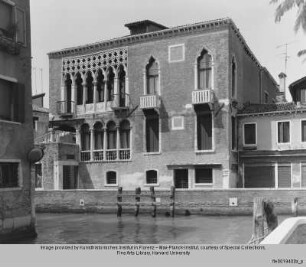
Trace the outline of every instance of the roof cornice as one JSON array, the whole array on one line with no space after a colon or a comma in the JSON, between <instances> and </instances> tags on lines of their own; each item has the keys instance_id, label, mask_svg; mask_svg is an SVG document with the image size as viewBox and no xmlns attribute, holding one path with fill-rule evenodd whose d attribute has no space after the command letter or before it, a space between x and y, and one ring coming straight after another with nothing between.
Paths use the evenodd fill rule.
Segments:
<instances>
[{"instance_id":1,"label":"roof cornice","mask_svg":"<svg viewBox=\"0 0 306 267\"><path fill-rule=\"evenodd\" d=\"M101 41L89 44L73 47L51 52L47 54L50 58L59 57L63 57L82 54L82 53L95 52L101 50L111 49L112 48L121 46L125 46L137 43L145 42L165 38L170 38L176 36L184 35L197 32L203 32L203 30L209 30L233 24L233 21L229 18L224 18L220 19L214 20L209 21L186 25L174 27L168 29L146 33L125 36L104 41Z\"/></svg>"}]
</instances>

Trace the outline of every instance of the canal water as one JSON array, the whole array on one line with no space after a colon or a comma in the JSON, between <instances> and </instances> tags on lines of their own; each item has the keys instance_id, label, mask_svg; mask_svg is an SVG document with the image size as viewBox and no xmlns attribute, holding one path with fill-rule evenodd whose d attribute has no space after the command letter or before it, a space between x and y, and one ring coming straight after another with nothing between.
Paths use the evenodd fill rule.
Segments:
<instances>
[{"instance_id":1,"label":"canal water","mask_svg":"<svg viewBox=\"0 0 306 267\"><path fill-rule=\"evenodd\" d=\"M38 235L37 239L25 240L17 243L40 244L111 244L159 244L163 243L174 244L178 243L183 244L245 244L250 240L252 231L252 216L199 216L195 215L187 216L176 216L175 218L160 216L153 218L147 215L137 217L123 214L122 218L118 218L113 214L37 214L37 231ZM279 222L283 221L284 217L279 217Z\"/></svg>"}]
</instances>

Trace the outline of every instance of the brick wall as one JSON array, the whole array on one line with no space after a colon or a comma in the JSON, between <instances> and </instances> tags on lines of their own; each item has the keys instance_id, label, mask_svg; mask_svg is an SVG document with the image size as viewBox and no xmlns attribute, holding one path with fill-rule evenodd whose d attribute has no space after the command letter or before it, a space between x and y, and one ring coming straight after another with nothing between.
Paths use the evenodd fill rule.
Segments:
<instances>
[{"instance_id":1,"label":"brick wall","mask_svg":"<svg viewBox=\"0 0 306 267\"><path fill-rule=\"evenodd\" d=\"M306 199L305 190L273 190L275 189L259 190L248 189L246 190L233 189L231 190L177 190L175 193L176 213L181 214L188 210L193 214L226 215L248 215L252 214L253 208L253 199L256 197L263 197L274 202L277 214L291 214L291 203L295 197L299 198L298 210L300 215L306 213ZM78 190L76 191L70 190L68 191L52 191L36 192L35 200L37 212L88 212L115 213L117 208L116 190ZM156 197L161 200L157 204L157 212L162 213L170 210L170 190L156 190ZM134 190L123 191L123 201L129 205L123 205L123 212L134 212L135 203ZM147 190L142 190L140 202L151 203L150 192ZM229 202L230 198L237 198L238 205L234 207L229 207ZM139 210L146 212L150 210L150 205L142 205ZM80 201L84 201L84 206L80 206Z\"/></svg>"}]
</instances>

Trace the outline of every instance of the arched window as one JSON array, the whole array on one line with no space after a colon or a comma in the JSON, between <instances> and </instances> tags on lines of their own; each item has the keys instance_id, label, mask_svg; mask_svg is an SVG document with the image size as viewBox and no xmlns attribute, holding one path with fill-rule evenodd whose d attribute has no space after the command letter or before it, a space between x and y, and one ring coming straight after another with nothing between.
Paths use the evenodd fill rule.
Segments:
<instances>
[{"instance_id":1,"label":"arched window","mask_svg":"<svg viewBox=\"0 0 306 267\"><path fill-rule=\"evenodd\" d=\"M112 121L110 121L107 125L107 149L116 149L117 147L117 135L116 124Z\"/></svg>"},{"instance_id":2,"label":"arched window","mask_svg":"<svg viewBox=\"0 0 306 267\"><path fill-rule=\"evenodd\" d=\"M75 84L76 82L77 98L77 105L82 105L83 103L83 84L82 86L83 81L80 73L77 73L76 75L76 79Z\"/></svg>"},{"instance_id":3,"label":"arched window","mask_svg":"<svg viewBox=\"0 0 306 267\"><path fill-rule=\"evenodd\" d=\"M146 184L157 184L157 171L155 170L150 170L146 171Z\"/></svg>"},{"instance_id":4,"label":"arched window","mask_svg":"<svg viewBox=\"0 0 306 267\"><path fill-rule=\"evenodd\" d=\"M97 78L97 102L104 102L104 89L105 85L104 76L101 70L99 70Z\"/></svg>"},{"instance_id":5,"label":"arched window","mask_svg":"<svg viewBox=\"0 0 306 267\"><path fill-rule=\"evenodd\" d=\"M124 149L126 148L130 148L130 125L129 121L125 120L120 124L120 148Z\"/></svg>"},{"instance_id":6,"label":"arched window","mask_svg":"<svg viewBox=\"0 0 306 267\"><path fill-rule=\"evenodd\" d=\"M231 72L232 86L231 85L232 91L232 97L235 98L236 96L236 86L237 86L236 82L237 76L236 71L237 73L237 68L236 63L234 57L232 60Z\"/></svg>"},{"instance_id":7,"label":"arched window","mask_svg":"<svg viewBox=\"0 0 306 267\"><path fill-rule=\"evenodd\" d=\"M114 93L114 81L115 75L112 68L110 67L108 70L107 88L107 101L113 101Z\"/></svg>"},{"instance_id":8,"label":"arched window","mask_svg":"<svg viewBox=\"0 0 306 267\"><path fill-rule=\"evenodd\" d=\"M87 99L86 103L91 104L89 103L93 103L93 78L91 72L89 72L88 71L86 80L87 94Z\"/></svg>"},{"instance_id":9,"label":"arched window","mask_svg":"<svg viewBox=\"0 0 306 267\"><path fill-rule=\"evenodd\" d=\"M109 185L116 185L117 183L117 175L115 171L108 171L106 174L106 184Z\"/></svg>"},{"instance_id":10,"label":"arched window","mask_svg":"<svg viewBox=\"0 0 306 267\"><path fill-rule=\"evenodd\" d=\"M148 65L146 67L146 94L148 95L153 94L157 94L157 93L159 89L159 69L158 64L155 60L154 58L151 58Z\"/></svg>"},{"instance_id":11,"label":"arched window","mask_svg":"<svg viewBox=\"0 0 306 267\"><path fill-rule=\"evenodd\" d=\"M69 113L72 111L71 100L72 100L71 97L72 92L71 88L72 82L70 75L71 74L67 74L65 82L65 96L66 106L66 110L63 111Z\"/></svg>"},{"instance_id":12,"label":"arched window","mask_svg":"<svg viewBox=\"0 0 306 267\"><path fill-rule=\"evenodd\" d=\"M95 141L94 145L94 149L97 150L102 150L103 148L104 135L103 130L103 126L101 122L96 122L94 126L94 141Z\"/></svg>"},{"instance_id":13,"label":"arched window","mask_svg":"<svg viewBox=\"0 0 306 267\"><path fill-rule=\"evenodd\" d=\"M120 107L124 107L125 105L126 89L126 85L125 81L126 75L125 71L122 65L119 68L119 76L118 74L119 82L119 105Z\"/></svg>"},{"instance_id":14,"label":"arched window","mask_svg":"<svg viewBox=\"0 0 306 267\"><path fill-rule=\"evenodd\" d=\"M83 124L81 127L81 150L84 151L89 151L90 149L90 132L89 125L87 124Z\"/></svg>"},{"instance_id":15,"label":"arched window","mask_svg":"<svg viewBox=\"0 0 306 267\"><path fill-rule=\"evenodd\" d=\"M212 57L208 53L206 50L203 50L201 54L198 58L197 61L198 81L198 89L201 90L208 89L212 89Z\"/></svg>"}]
</instances>

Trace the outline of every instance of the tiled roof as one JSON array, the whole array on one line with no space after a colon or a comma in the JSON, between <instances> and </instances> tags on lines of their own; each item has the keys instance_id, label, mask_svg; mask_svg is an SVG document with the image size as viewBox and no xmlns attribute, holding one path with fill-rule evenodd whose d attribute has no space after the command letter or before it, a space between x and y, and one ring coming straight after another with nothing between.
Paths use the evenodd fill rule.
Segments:
<instances>
[{"instance_id":1,"label":"tiled roof","mask_svg":"<svg viewBox=\"0 0 306 267\"><path fill-rule=\"evenodd\" d=\"M291 102L290 103L286 103L268 104L252 104L246 105L237 113L242 115L245 114L257 114L270 113L277 112L275 113L284 112L301 111L305 110L306 112L306 107L305 105L297 106L295 103Z\"/></svg>"}]
</instances>

